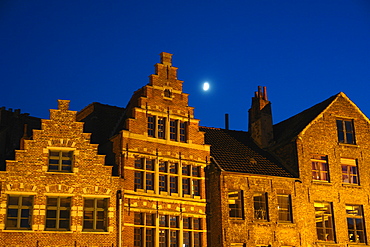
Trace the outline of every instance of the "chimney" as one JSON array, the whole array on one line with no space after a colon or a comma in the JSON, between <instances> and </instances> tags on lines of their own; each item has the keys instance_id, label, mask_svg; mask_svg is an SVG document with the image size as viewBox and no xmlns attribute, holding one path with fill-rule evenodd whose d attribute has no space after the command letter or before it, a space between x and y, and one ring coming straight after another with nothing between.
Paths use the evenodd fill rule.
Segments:
<instances>
[{"instance_id":1,"label":"chimney","mask_svg":"<svg viewBox=\"0 0 370 247\"><path fill-rule=\"evenodd\" d=\"M268 101L267 96L267 91L265 87L258 86L258 90L255 95L252 99L252 104L249 110L249 131L253 139L260 147L265 148L270 147L273 143L273 128L272 119L271 102Z\"/></svg>"},{"instance_id":2,"label":"chimney","mask_svg":"<svg viewBox=\"0 0 370 247\"><path fill-rule=\"evenodd\" d=\"M229 130L229 114L225 114L225 129L228 130Z\"/></svg>"}]
</instances>

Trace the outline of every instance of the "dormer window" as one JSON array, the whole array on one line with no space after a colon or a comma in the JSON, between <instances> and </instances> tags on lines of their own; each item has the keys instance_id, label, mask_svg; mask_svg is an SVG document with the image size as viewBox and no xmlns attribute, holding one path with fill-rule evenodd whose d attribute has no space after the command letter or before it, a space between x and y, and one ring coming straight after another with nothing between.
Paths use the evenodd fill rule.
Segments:
<instances>
[{"instance_id":1,"label":"dormer window","mask_svg":"<svg viewBox=\"0 0 370 247\"><path fill-rule=\"evenodd\" d=\"M51 172L63 172L68 173L72 172L73 152L74 151L60 150L49 150L49 158L48 171Z\"/></svg>"},{"instance_id":2,"label":"dormer window","mask_svg":"<svg viewBox=\"0 0 370 247\"><path fill-rule=\"evenodd\" d=\"M339 143L351 144L355 144L355 136L353 124L353 120L338 120L340 119L336 120L337 127L338 139Z\"/></svg>"},{"instance_id":3,"label":"dormer window","mask_svg":"<svg viewBox=\"0 0 370 247\"><path fill-rule=\"evenodd\" d=\"M172 91L171 93L170 89L165 89L164 92L164 97L171 98L172 96Z\"/></svg>"}]
</instances>

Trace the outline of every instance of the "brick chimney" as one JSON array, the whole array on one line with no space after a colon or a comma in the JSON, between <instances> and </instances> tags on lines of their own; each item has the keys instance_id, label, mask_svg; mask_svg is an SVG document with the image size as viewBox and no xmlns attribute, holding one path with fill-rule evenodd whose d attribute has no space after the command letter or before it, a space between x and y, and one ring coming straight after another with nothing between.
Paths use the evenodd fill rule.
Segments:
<instances>
[{"instance_id":1,"label":"brick chimney","mask_svg":"<svg viewBox=\"0 0 370 247\"><path fill-rule=\"evenodd\" d=\"M251 136L258 145L263 148L267 148L273 144L273 128L272 119L271 102L267 98L267 91L265 87L258 86L258 90L255 95L252 99L252 104L249 110L249 131Z\"/></svg>"}]
</instances>

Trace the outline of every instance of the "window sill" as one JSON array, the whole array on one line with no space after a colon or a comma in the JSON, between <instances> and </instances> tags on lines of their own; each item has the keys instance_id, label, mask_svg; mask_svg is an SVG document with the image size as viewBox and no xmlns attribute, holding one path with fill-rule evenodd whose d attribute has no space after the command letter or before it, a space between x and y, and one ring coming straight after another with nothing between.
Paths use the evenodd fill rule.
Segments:
<instances>
[{"instance_id":1,"label":"window sill","mask_svg":"<svg viewBox=\"0 0 370 247\"><path fill-rule=\"evenodd\" d=\"M60 176L60 174L64 175L68 174L72 175L76 175L76 173L70 172L63 172L51 171L47 171L47 174L59 174Z\"/></svg>"},{"instance_id":2,"label":"window sill","mask_svg":"<svg viewBox=\"0 0 370 247\"><path fill-rule=\"evenodd\" d=\"M35 230L29 229L30 230L22 229L17 230L19 229L4 229L0 231L3 232L22 232L26 233L29 232L27 233L35 232Z\"/></svg>"},{"instance_id":3,"label":"window sill","mask_svg":"<svg viewBox=\"0 0 370 247\"><path fill-rule=\"evenodd\" d=\"M106 235L111 233L107 231L84 231L84 230L80 233L85 234L99 234Z\"/></svg>"},{"instance_id":4,"label":"window sill","mask_svg":"<svg viewBox=\"0 0 370 247\"><path fill-rule=\"evenodd\" d=\"M342 186L345 187L360 188L362 188L361 185L357 184L346 183L342 183Z\"/></svg>"},{"instance_id":5,"label":"window sill","mask_svg":"<svg viewBox=\"0 0 370 247\"><path fill-rule=\"evenodd\" d=\"M351 147L358 148L359 148L359 145L355 144L343 143L337 143L341 146Z\"/></svg>"},{"instance_id":6,"label":"window sill","mask_svg":"<svg viewBox=\"0 0 370 247\"><path fill-rule=\"evenodd\" d=\"M312 184L320 185L331 186L332 186L332 183L328 182L330 181L318 180L312 180Z\"/></svg>"}]
</instances>

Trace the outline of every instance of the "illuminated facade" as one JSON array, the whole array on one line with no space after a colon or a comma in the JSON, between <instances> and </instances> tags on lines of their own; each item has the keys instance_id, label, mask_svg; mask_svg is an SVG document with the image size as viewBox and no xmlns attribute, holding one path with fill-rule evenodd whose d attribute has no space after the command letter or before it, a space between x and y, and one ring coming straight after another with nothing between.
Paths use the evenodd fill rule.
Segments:
<instances>
[{"instance_id":1,"label":"illuminated facade","mask_svg":"<svg viewBox=\"0 0 370 247\"><path fill-rule=\"evenodd\" d=\"M155 65L155 73L149 77L149 83L135 92L125 108L93 103L78 112L68 110L69 101L58 100L58 109L50 111L50 119L38 119L0 108L0 157L2 163L0 174L0 246L72 246L167 247L232 246L236 247L257 246L356 246L368 244L370 183L369 127L370 121L345 94L340 93L280 123L273 125L271 106L265 89L259 88L252 100L252 106L249 112L249 132L199 126L199 120L194 118L194 109L188 106L188 95L182 92L182 81L177 79L177 68L172 67L172 54L161 53L161 61Z\"/></svg>"}]
</instances>

